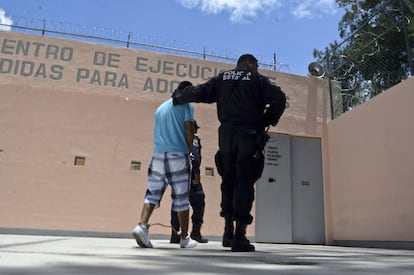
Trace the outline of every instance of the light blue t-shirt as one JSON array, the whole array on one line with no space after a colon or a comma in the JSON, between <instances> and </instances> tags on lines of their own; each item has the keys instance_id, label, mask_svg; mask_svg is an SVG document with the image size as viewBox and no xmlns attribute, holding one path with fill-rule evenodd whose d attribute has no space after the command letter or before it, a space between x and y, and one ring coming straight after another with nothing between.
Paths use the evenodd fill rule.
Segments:
<instances>
[{"instance_id":1,"label":"light blue t-shirt","mask_svg":"<svg viewBox=\"0 0 414 275\"><path fill-rule=\"evenodd\" d=\"M194 109L191 103L188 103L180 105L173 105L172 99L170 98L159 106L155 112L154 125L154 146L153 151L154 153L167 152L182 152L189 153L189 151L186 139L186 132L185 121L194 121Z\"/></svg>"}]
</instances>

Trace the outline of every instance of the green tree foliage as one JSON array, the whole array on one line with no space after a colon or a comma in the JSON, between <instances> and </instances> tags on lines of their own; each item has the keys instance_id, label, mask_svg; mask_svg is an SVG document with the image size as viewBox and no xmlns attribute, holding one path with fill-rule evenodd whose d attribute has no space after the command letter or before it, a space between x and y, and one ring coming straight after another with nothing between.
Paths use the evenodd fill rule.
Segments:
<instances>
[{"instance_id":1,"label":"green tree foliage","mask_svg":"<svg viewBox=\"0 0 414 275\"><path fill-rule=\"evenodd\" d=\"M414 73L413 63L414 53L414 0L390 0L386 1L370 0L337 0L338 5L344 9L345 13L338 26L339 33L343 40L340 44L336 41L331 44L323 51L314 50L314 57L328 67L328 73L332 80L340 86L342 94L351 99L343 101L345 111L351 108L360 102L372 97L402 81Z\"/></svg>"}]
</instances>

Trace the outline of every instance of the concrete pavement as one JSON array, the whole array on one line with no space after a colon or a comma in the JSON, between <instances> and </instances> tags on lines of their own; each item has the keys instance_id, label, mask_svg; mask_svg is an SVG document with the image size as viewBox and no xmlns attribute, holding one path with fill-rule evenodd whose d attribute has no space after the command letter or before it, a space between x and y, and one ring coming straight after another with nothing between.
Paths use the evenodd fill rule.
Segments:
<instances>
[{"instance_id":1,"label":"concrete pavement","mask_svg":"<svg viewBox=\"0 0 414 275\"><path fill-rule=\"evenodd\" d=\"M153 249L138 248L133 238L78 237L71 236L20 235L10 234L0 234L0 275L12 275L29 274L33 275L54 274L114 274L118 275L129 274L267 274L414 274L414 250L408 250L344 247L313 245L273 244L255 243L256 252L250 253L233 253L221 246L221 242L217 239L190 249L180 249L178 244L170 244L167 236L152 236Z\"/></svg>"}]
</instances>

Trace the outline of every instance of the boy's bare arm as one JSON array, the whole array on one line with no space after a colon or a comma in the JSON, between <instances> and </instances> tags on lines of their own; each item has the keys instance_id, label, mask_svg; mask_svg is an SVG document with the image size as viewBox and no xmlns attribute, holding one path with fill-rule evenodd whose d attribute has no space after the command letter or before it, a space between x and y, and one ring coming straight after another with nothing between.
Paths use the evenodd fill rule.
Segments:
<instances>
[{"instance_id":1,"label":"boy's bare arm","mask_svg":"<svg viewBox=\"0 0 414 275\"><path fill-rule=\"evenodd\" d=\"M186 137L188 148L190 153L193 145L194 134L195 132L194 125L193 121L185 121L186 131Z\"/></svg>"}]
</instances>

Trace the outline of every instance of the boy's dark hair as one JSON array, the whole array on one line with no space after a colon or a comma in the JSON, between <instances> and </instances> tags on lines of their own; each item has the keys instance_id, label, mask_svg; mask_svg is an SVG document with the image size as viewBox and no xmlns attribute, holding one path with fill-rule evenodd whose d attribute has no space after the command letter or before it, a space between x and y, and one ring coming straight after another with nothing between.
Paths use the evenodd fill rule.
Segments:
<instances>
[{"instance_id":1,"label":"boy's dark hair","mask_svg":"<svg viewBox=\"0 0 414 275\"><path fill-rule=\"evenodd\" d=\"M182 89L188 86L190 86L193 84L189 81L183 81L181 82L180 82L177 88L178 89Z\"/></svg>"},{"instance_id":2,"label":"boy's dark hair","mask_svg":"<svg viewBox=\"0 0 414 275\"><path fill-rule=\"evenodd\" d=\"M179 90L186 88L184 87L190 86L193 84L189 81L183 81L181 82L180 82L176 90L172 93L171 97L174 97L178 89Z\"/></svg>"}]
</instances>

